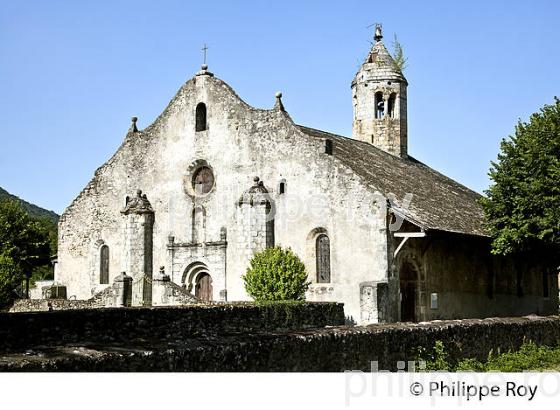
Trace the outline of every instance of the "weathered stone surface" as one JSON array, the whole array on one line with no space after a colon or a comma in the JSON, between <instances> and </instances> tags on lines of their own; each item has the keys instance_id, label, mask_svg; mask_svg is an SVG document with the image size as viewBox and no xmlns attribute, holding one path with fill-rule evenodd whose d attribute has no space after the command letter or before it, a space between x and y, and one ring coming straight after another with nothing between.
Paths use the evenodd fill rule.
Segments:
<instances>
[{"instance_id":1,"label":"weathered stone surface","mask_svg":"<svg viewBox=\"0 0 560 410\"><path fill-rule=\"evenodd\" d=\"M344 323L343 304L329 303L310 303L259 305L244 303L233 304L229 303L176 307L82 309L78 310L63 310L48 312L14 313L0 313L0 351L32 348L37 345L56 346L62 343L99 343L103 344L151 341L157 342L186 339L203 335L218 335L264 331L275 331L288 329L297 330L309 328L339 325Z\"/></svg>"},{"instance_id":2,"label":"weathered stone surface","mask_svg":"<svg viewBox=\"0 0 560 410\"><path fill-rule=\"evenodd\" d=\"M252 230L263 222L254 220L250 224L239 220L242 210L237 200L253 183L253 177L258 174L268 191L275 210L274 238L277 244L291 247L304 261L311 281L316 282L316 263L313 248L318 227L331 236L331 281L329 293L310 293L308 299L315 301L346 301L347 315L359 318L359 283L368 280L382 280L387 277L388 261L386 256L377 254L376 249L386 247L386 216L374 206L378 197L335 157L324 153L324 143L300 131L279 106L270 110L254 109L241 100L230 87L218 78L201 74L184 84L161 116L149 127L127 135L123 144L111 159L96 171L94 178L63 214L60 221L57 281L67 285L69 298L88 299L104 288L99 283L99 250L104 244L110 247L110 283L122 270L128 273L126 236L127 216L119 212L125 207L126 197L140 188L147 195L154 212L153 239L153 266L164 266L174 283L195 290L197 273L192 268L202 264L212 277L213 299L227 296L228 300L248 300L242 279L255 247L252 243L266 243L269 229ZM194 174L200 166L212 167L215 184L207 195L193 195L191 183ZM208 129L195 132L195 108L200 101L206 103ZM194 214L201 208L203 233L193 241ZM283 180L287 185L287 192L279 195L278 184ZM227 233L227 241L221 240L224 228Z\"/></svg>"},{"instance_id":3,"label":"weathered stone surface","mask_svg":"<svg viewBox=\"0 0 560 410\"><path fill-rule=\"evenodd\" d=\"M550 314L557 311L557 283L550 281L549 292L543 291L544 278L537 262L519 264L511 258L491 259L479 194L446 177L407 154L406 80L381 41L381 32L352 85L354 112L353 140L295 124L286 111L278 93L272 110L249 107L228 85L204 68L181 87L162 114L150 126L138 131L135 121L116 153L96 171L94 177L59 219L57 283L67 286L69 299L89 299L104 291L122 270L133 277L132 305L174 303L181 299L179 289L166 286L154 302L151 282L155 266L164 266L171 282L196 296L203 278L205 300L248 300L242 277L254 252L274 244L290 247L305 263L311 285L306 296L311 301L343 301L348 322L368 323L378 321L417 320L497 315ZM322 235L329 236L329 284L318 279L317 239ZM109 251L108 280L104 263L101 281L100 250ZM407 242L395 234L425 234ZM431 295L440 299L437 308L430 309ZM359 287L363 283L376 283L376 290ZM376 116L381 102L385 113ZM129 197L140 188L146 193ZM244 192L248 199L238 201ZM261 181L251 182L256 174Z\"/></svg>"},{"instance_id":4,"label":"weathered stone surface","mask_svg":"<svg viewBox=\"0 0 560 410\"><path fill-rule=\"evenodd\" d=\"M532 341L539 345L556 345L560 337L560 317L526 317L477 320L446 321L416 324L388 324L363 327L337 327L296 331L265 333L208 335L184 338L170 331L166 339L133 340L119 343L90 344L86 342L76 343L71 342L49 347L36 346L24 352L0 352L0 371L231 371L283 372L288 371L338 372L348 370L370 371L374 369L396 371L398 361L412 361L416 359L416 351L421 347L431 351L436 340L442 341L450 353L449 360L454 361L467 357L485 360L490 351L505 351L518 349L524 342Z\"/></svg>"}]
</instances>

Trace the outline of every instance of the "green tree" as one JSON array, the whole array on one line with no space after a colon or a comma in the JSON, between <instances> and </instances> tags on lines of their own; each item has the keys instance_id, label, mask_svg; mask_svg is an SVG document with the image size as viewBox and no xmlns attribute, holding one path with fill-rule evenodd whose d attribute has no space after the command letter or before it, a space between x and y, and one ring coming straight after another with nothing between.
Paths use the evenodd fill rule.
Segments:
<instances>
[{"instance_id":1,"label":"green tree","mask_svg":"<svg viewBox=\"0 0 560 410\"><path fill-rule=\"evenodd\" d=\"M299 258L291 249L283 249L280 247L274 247L255 254L250 262L250 266L243 278L247 292L255 301L261 301L304 300L306 291L309 285L304 264Z\"/></svg>"},{"instance_id":2,"label":"green tree","mask_svg":"<svg viewBox=\"0 0 560 410\"><path fill-rule=\"evenodd\" d=\"M4 253L0 253L0 307L2 307L9 303L15 296L13 292L14 288L20 284L23 279L23 275L18 266L14 263L13 259Z\"/></svg>"},{"instance_id":3,"label":"green tree","mask_svg":"<svg viewBox=\"0 0 560 410\"><path fill-rule=\"evenodd\" d=\"M492 237L493 253L503 255L530 253L541 255L544 263L553 268L559 263L560 247L560 100L556 97L553 105L546 105L537 113L533 114L528 122L519 121L515 129L515 135L501 141L501 149L496 162L492 162L489 175L493 183L486 192L487 196L482 202L487 221L487 226Z\"/></svg>"},{"instance_id":4,"label":"green tree","mask_svg":"<svg viewBox=\"0 0 560 410\"><path fill-rule=\"evenodd\" d=\"M21 283L22 275L31 276L34 270L50 263L51 245L53 245L51 233L46 222L33 219L23 210L20 204L12 200L0 201L0 252L1 258L0 281L2 288L7 289L0 292L0 296L8 299L0 299L0 304L5 304L9 302L9 298L12 294L11 290Z\"/></svg>"}]
</instances>

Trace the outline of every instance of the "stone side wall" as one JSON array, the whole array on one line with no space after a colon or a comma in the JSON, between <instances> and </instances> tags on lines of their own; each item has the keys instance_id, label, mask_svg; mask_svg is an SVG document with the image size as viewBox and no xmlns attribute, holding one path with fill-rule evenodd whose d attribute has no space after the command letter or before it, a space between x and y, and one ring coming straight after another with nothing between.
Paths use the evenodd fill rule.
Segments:
<instances>
[{"instance_id":1,"label":"stone side wall","mask_svg":"<svg viewBox=\"0 0 560 410\"><path fill-rule=\"evenodd\" d=\"M219 338L204 336L198 338L178 340L170 337L138 345L128 340L119 346L68 345L49 351L36 350L18 354L10 353L0 353L0 371L12 370L19 371L188 371L339 371L352 370L371 371L373 361L379 370L397 370L398 361L412 361L416 359L416 351L420 346L430 350L439 339L449 349L451 361L473 357L485 361L490 351L517 350L524 342L532 341L539 345L556 346L560 340L560 317L527 317L517 318L431 322L422 324L388 324L363 327L337 327L294 332L223 335Z\"/></svg>"},{"instance_id":2,"label":"stone side wall","mask_svg":"<svg viewBox=\"0 0 560 410\"><path fill-rule=\"evenodd\" d=\"M549 315L558 313L558 286L552 274L548 276L549 292L548 297L543 296L543 269L537 260L518 259L493 256L490 251L490 243L488 239L447 234L428 234L426 238L411 238L399 252L395 265L394 279L398 282L399 276L411 271L417 276L417 293L416 316L419 321L448 319L479 318L498 316ZM437 299L432 304L432 297Z\"/></svg>"},{"instance_id":3,"label":"stone side wall","mask_svg":"<svg viewBox=\"0 0 560 410\"><path fill-rule=\"evenodd\" d=\"M143 307L122 309L114 308L22 313L0 313L0 351L24 349L39 345L44 346L55 346L68 343L124 343L128 346L138 343L157 343L167 340L184 340L203 335L217 335L266 331L293 330L339 325L344 323L343 305L334 303L275 304L262 306L246 303L239 304L221 304L175 307Z\"/></svg>"},{"instance_id":4,"label":"stone side wall","mask_svg":"<svg viewBox=\"0 0 560 410\"><path fill-rule=\"evenodd\" d=\"M69 310L92 309L111 307L116 307L120 306L118 302L118 287L114 283L95 295L94 297L87 300L50 299L20 299L15 301L9 311L12 313L27 312L39 312L61 310Z\"/></svg>"}]
</instances>

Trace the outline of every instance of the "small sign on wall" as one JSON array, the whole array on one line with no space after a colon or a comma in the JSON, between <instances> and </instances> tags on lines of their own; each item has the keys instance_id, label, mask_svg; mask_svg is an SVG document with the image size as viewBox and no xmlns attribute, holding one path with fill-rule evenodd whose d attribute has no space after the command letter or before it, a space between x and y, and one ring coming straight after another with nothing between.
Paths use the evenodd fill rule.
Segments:
<instances>
[{"instance_id":1,"label":"small sign on wall","mask_svg":"<svg viewBox=\"0 0 560 410\"><path fill-rule=\"evenodd\" d=\"M438 309L438 294L436 293L431 293L431 309Z\"/></svg>"}]
</instances>

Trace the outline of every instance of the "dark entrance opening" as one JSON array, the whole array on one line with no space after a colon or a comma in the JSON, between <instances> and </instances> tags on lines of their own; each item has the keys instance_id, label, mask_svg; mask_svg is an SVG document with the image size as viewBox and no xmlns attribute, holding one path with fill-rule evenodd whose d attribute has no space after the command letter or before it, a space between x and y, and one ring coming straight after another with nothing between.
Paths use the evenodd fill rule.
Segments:
<instances>
[{"instance_id":1,"label":"dark entrance opening","mask_svg":"<svg viewBox=\"0 0 560 410\"><path fill-rule=\"evenodd\" d=\"M200 299L206 301L212 301L213 293L212 281L211 276L207 273L201 273L198 277L196 281L195 290L195 296Z\"/></svg>"},{"instance_id":2,"label":"dark entrance opening","mask_svg":"<svg viewBox=\"0 0 560 410\"><path fill-rule=\"evenodd\" d=\"M401 311L401 321L406 322L416 322L417 320L416 310L418 289L418 277L417 273L411 265L405 263L400 272L400 289L401 301L400 305Z\"/></svg>"}]
</instances>

